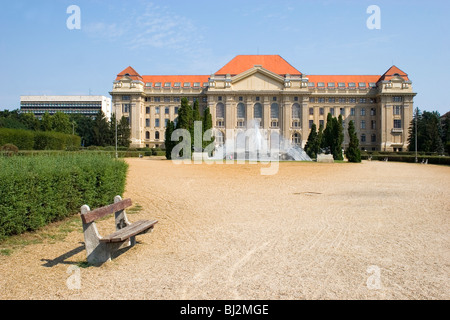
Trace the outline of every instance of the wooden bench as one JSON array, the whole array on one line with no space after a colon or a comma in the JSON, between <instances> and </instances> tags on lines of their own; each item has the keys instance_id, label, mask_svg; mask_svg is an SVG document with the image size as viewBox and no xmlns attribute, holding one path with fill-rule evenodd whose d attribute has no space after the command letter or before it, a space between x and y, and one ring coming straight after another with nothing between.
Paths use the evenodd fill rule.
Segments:
<instances>
[{"instance_id":1,"label":"wooden bench","mask_svg":"<svg viewBox=\"0 0 450 320\"><path fill-rule=\"evenodd\" d=\"M132 205L131 199L122 200L121 196L115 196L113 204L103 207L91 211L88 205L81 206L81 218L83 225L83 229L85 241L85 245L87 252L87 260L89 264L97 265L111 260L111 254L120 249L127 247L133 247L136 243L136 236L147 233L152 231L154 226L159 221L153 220L141 220L131 224L128 220L125 209ZM113 213L115 214L115 220L116 232L104 237L101 237L94 221Z\"/></svg>"}]
</instances>

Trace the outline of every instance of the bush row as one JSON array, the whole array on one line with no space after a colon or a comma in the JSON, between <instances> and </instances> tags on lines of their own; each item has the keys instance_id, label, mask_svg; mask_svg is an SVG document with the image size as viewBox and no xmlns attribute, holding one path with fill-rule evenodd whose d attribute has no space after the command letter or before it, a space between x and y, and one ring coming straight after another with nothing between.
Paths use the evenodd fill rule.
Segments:
<instances>
[{"instance_id":1,"label":"bush row","mask_svg":"<svg viewBox=\"0 0 450 320\"><path fill-rule=\"evenodd\" d=\"M12 144L16 146L21 150L67 150L65 149L73 150L79 148L82 139L78 136L65 134L57 132L31 131L27 130L14 129L0 128L0 146L7 144Z\"/></svg>"},{"instance_id":2,"label":"bush row","mask_svg":"<svg viewBox=\"0 0 450 320\"><path fill-rule=\"evenodd\" d=\"M63 155L41 155L33 157L0 157L0 217L0 239L27 231L35 230L47 224L79 212L81 205L88 204L92 209L112 203L114 196L123 194L125 188L126 176L128 166L124 161L114 159L108 155L90 154L73 154L67 153Z\"/></svg>"},{"instance_id":3,"label":"bush row","mask_svg":"<svg viewBox=\"0 0 450 320\"><path fill-rule=\"evenodd\" d=\"M368 160L370 156L373 161L377 160L382 161L386 159L389 161L405 162L414 163L415 161L415 155L380 155L382 154L377 155L362 155L362 160ZM442 156L423 156L417 156L419 164L420 162L428 160L427 164L433 164L450 165L450 157Z\"/></svg>"}]
</instances>

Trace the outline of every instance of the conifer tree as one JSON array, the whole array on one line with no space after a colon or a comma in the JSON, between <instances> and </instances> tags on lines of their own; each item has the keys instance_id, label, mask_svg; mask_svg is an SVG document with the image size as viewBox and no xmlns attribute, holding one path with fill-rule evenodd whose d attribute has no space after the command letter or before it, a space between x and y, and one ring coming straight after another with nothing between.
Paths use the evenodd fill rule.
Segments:
<instances>
[{"instance_id":1,"label":"conifer tree","mask_svg":"<svg viewBox=\"0 0 450 320\"><path fill-rule=\"evenodd\" d=\"M167 160L171 160L171 155L173 148L175 144L174 143L171 139L172 134L175 129L175 125L173 121L169 121L165 131L165 147L166 151L165 152L166 158Z\"/></svg>"},{"instance_id":2,"label":"conifer tree","mask_svg":"<svg viewBox=\"0 0 450 320\"><path fill-rule=\"evenodd\" d=\"M316 158L318 150L317 151L318 141L318 136L316 124L312 123L311 130L306 143L305 147L305 151L311 159L312 158Z\"/></svg>"},{"instance_id":3,"label":"conifer tree","mask_svg":"<svg viewBox=\"0 0 450 320\"><path fill-rule=\"evenodd\" d=\"M359 147L359 141L355 128L353 120L349 122L348 128L348 132L350 141L349 140L349 145L346 151L346 156L349 162L354 162L358 163L361 162L361 153Z\"/></svg>"}]
</instances>

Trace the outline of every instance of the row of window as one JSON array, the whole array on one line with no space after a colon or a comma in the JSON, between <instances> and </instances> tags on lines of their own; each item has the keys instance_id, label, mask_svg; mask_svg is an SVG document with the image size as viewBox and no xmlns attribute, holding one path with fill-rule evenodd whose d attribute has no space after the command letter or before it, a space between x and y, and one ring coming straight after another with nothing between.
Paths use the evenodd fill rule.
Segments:
<instances>
[{"instance_id":1,"label":"row of window","mask_svg":"<svg viewBox=\"0 0 450 320\"><path fill-rule=\"evenodd\" d=\"M336 98L332 97L328 98L320 97L316 98L314 97L310 97L309 102L312 103L342 103L340 104L349 103L357 103L357 101L360 103L376 103L376 99L372 98L353 98L355 97L349 98Z\"/></svg>"},{"instance_id":2,"label":"row of window","mask_svg":"<svg viewBox=\"0 0 450 320\"><path fill-rule=\"evenodd\" d=\"M353 82L349 82L346 86L346 83L342 82L338 82L337 85L338 88L356 88L356 83ZM367 83L363 82L359 82L358 85L359 88L365 88L363 89L370 87L370 88L374 88L376 87L376 83L369 83L367 86ZM327 85L328 88L336 88L336 83L334 82L328 82ZM317 88L325 88L325 83L323 82L317 82ZM316 87L316 83L314 82L309 82L308 85L310 87Z\"/></svg>"},{"instance_id":3,"label":"row of window","mask_svg":"<svg viewBox=\"0 0 450 320\"><path fill-rule=\"evenodd\" d=\"M178 82L174 82L172 86L172 82L167 82L161 83L163 82L159 82L151 83L153 82L148 82L144 85L147 87L162 88L181 88L181 87L185 88L189 88L191 87L191 82L182 82L184 83ZM201 83L199 82L194 82L192 85L193 88L199 88L201 87ZM204 81L203 86L204 87L208 87L209 83Z\"/></svg>"},{"instance_id":4,"label":"row of window","mask_svg":"<svg viewBox=\"0 0 450 320\"><path fill-rule=\"evenodd\" d=\"M103 105L100 103L91 102L83 103L58 103L60 102L50 103L46 102L44 103L23 103L22 102L21 107L26 107L47 108L51 108L64 107L68 108L83 107L100 107Z\"/></svg>"}]
</instances>

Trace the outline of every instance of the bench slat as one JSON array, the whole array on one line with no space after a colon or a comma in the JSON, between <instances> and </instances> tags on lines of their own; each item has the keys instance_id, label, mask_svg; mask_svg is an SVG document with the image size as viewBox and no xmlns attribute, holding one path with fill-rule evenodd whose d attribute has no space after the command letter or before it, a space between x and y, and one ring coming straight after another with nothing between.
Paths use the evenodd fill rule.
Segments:
<instances>
[{"instance_id":1,"label":"bench slat","mask_svg":"<svg viewBox=\"0 0 450 320\"><path fill-rule=\"evenodd\" d=\"M109 235L105 237L100 240L102 242L122 242L154 226L158 221L154 220L150 221L151 220L140 220L128 226Z\"/></svg>"},{"instance_id":2,"label":"bench slat","mask_svg":"<svg viewBox=\"0 0 450 320\"><path fill-rule=\"evenodd\" d=\"M86 224L94 221L107 215L123 210L128 207L132 206L132 202L131 199L125 199L121 201L107 206L96 209L86 214L82 214L81 217L82 221Z\"/></svg>"}]
</instances>

